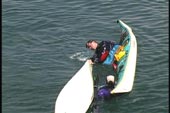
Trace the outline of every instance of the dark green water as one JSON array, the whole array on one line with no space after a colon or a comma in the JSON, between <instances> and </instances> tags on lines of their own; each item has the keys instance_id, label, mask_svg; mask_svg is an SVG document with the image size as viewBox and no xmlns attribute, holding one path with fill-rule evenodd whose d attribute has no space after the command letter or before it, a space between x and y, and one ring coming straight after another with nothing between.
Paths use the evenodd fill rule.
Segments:
<instances>
[{"instance_id":1,"label":"dark green water","mask_svg":"<svg viewBox=\"0 0 170 113\"><path fill-rule=\"evenodd\" d=\"M168 82L169 74L168 70L169 66L168 62L169 58L168 54L169 46L168 29L169 21L168 8L169 0L142 0L138 1L132 0L123 0L119 1L113 0L88 0L84 1L78 0L71 1L67 0L14 0L2 0L2 113L54 113L54 109L56 98L63 87L67 82L80 68L84 63L85 59L93 54L85 48L85 42L90 39L95 39L99 41L104 40L119 40L119 27L116 23L116 19L121 19L130 26L131 26L137 38L138 48L137 63L135 80L133 89L131 93L115 97L106 102L100 101L100 113L168 113L168 86ZM103 70L101 74L105 73Z\"/></svg>"}]
</instances>

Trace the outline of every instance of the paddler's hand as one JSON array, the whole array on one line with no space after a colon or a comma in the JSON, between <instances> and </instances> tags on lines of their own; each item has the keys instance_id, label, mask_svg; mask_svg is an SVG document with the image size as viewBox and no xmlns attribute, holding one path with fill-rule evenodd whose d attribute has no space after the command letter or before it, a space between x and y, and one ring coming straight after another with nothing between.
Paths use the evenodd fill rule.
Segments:
<instances>
[{"instance_id":1,"label":"paddler's hand","mask_svg":"<svg viewBox=\"0 0 170 113\"><path fill-rule=\"evenodd\" d=\"M86 60L90 63L88 64L94 64L94 61L93 63L91 59Z\"/></svg>"}]
</instances>

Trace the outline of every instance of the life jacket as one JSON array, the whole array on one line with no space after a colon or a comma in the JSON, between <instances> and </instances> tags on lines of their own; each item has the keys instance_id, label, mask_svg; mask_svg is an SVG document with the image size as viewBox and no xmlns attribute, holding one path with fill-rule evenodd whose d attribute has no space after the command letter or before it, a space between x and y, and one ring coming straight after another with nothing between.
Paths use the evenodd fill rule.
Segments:
<instances>
[{"instance_id":1,"label":"life jacket","mask_svg":"<svg viewBox=\"0 0 170 113\"><path fill-rule=\"evenodd\" d=\"M109 51L106 51L101 55L100 60L100 61L104 61L107 57L109 55Z\"/></svg>"},{"instance_id":2,"label":"life jacket","mask_svg":"<svg viewBox=\"0 0 170 113\"><path fill-rule=\"evenodd\" d=\"M114 56L114 57L117 62L122 58L123 58L124 55L125 57L125 53L126 53L124 49L124 46L120 46L117 50Z\"/></svg>"}]
</instances>

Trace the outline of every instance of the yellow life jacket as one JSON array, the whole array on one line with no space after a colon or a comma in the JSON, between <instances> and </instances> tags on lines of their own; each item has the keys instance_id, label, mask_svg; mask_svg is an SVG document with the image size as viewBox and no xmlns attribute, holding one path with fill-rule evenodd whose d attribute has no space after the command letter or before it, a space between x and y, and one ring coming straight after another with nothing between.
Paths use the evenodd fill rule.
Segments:
<instances>
[{"instance_id":1,"label":"yellow life jacket","mask_svg":"<svg viewBox=\"0 0 170 113\"><path fill-rule=\"evenodd\" d=\"M121 57L122 59L124 55L125 57L125 53L126 53L124 49L124 46L120 46L117 50L114 56L116 61L120 61Z\"/></svg>"}]
</instances>

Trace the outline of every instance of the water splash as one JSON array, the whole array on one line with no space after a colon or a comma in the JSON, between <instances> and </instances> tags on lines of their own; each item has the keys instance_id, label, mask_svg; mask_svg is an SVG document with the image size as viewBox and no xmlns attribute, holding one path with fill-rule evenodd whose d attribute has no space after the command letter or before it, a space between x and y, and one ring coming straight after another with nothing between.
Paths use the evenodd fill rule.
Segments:
<instances>
[{"instance_id":1,"label":"water splash","mask_svg":"<svg viewBox=\"0 0 170 113\"><path fill-rule=\"evenodd\" d=\"M89 55L85 52L77 52L73 54L70 56L70 59L76 59L80 61L86 61L89 57Z\"/></svg>"}]
</instances>

